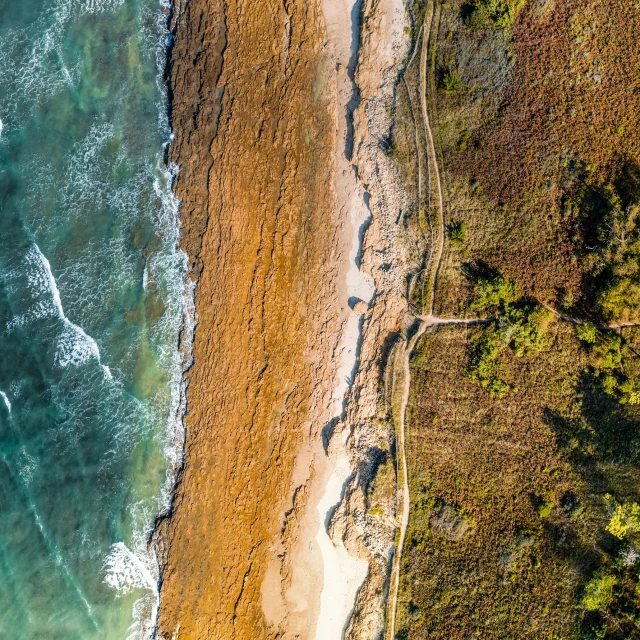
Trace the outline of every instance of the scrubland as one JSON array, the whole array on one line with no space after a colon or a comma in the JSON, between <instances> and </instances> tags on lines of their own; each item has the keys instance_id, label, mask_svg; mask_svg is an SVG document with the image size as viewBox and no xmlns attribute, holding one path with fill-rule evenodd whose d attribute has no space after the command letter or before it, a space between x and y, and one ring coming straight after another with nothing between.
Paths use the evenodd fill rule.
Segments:
<instances>
[{"instance_id":1,"label":"scrubland","mask_svg":"<svg viewBox=\"0 0 640 640\"><path fill-rule=\"evenodd\" d=\"M429 40L427 98L444 195L444 249L435 288L435 316L488 320L482 324L435 326L427 330L411 358L411 393L405 421L412 506L401 574L397 638L468 638L619 639L640 637L640 459L640 330L633 325L640 323L640 139L638 123L640 116L640 5L622 0L477 0L436 2L433 29ZM419 65L409 56L403 80L398 85L394 127L383 148L398 162L416 202L401 222L416 239L426 273L437 232L432 187L427 183L425 134L417 116ZM426 312L425 286L419 272L408 276L410 301L416 315ZM415 46L419 47L425 3L416 1L411 10ZM423 185L418 187L420 155Z\"/></svg>"}]
</instances>

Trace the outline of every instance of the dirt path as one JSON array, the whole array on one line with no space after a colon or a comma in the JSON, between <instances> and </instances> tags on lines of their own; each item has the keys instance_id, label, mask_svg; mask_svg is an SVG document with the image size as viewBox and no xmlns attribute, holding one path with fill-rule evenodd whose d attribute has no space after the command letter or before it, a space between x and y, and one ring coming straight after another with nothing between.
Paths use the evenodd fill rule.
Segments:
<instances>
[{"instance_id":1,"label":"dirt path","mask_svg":"<svg viewBox=\"0 0 640 640\"><path fill-rule=\"evenodd\" d=\"M423 123L427 145L427 149L429 180L429 206L431 197L431 184L435 184L437 192L437 220L435 236L432 241L434 245L427 268L429 272L428 278L429 284L429 303L427 307L429 311L429 316L433 316L435 308L436 283L444 246L444 205L440 171L429 117L427 102L427 68L428 46L433 26L434 8L434 3L431 3L429 15L424 18L422 48L420 62L420 99Z\"/></svg>"},{"instance_id":2,"label":"dirt path","mask_svg":"<svg viewBox=\"0 0 640 640\"><path fill-rule=\"evenodd\" d=\"M417 342L424 332L430 326L426 321L419 320L414 334L403 347L399 347L395 357L394 370L392 386L392 399L396 397L397 391L401 390L400 405L398 411L398 448L399 460L402 471L403 497L403 506L399 540L396 552L394 556L391 576L389 608L390 623L388 627L387 640L392 640L395 636L395 631L399 586L400 568L405 537L408 526L410 509L410 495L408 479L408 468L405 450L405 418L410 392L410 360L411 354ZM397 374L400 369L402 377L398 385Z\"/></svg>"}]
</instances>

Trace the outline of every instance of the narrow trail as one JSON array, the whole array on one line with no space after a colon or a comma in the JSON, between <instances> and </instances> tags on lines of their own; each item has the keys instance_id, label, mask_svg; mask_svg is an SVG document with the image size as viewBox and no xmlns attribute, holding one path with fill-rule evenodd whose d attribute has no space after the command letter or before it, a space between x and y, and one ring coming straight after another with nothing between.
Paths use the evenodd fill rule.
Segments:
<instances>
[{"instance_id":1,"label":"narrow trail","mask_svg":"<svg viewBox=\"0 0 640 640\"><path fill-rule=\"evenodd\" d=\"M411 354L417 342L429 325L424 321L418 319L418 324L415 332L411 339L403 346L398 347L393 367L392 398L396 395L397 385L396 374L400 368L397 361L401 358L401 365L402 379L400 383L402 391L397 417L398 428L398 450L403 479L403 506L399 541L393 560L391 576L389 608L390 622L388 630L387 640L392 640L395 636L395 631L397 608L397 601L399 589L400 568L404 543L409 520L410 506L410 495L408 479L408 467L405 452L405 419L410 393L410 360Z\"/></svg>"},{"instance_id":2,"label":"narrow trail","mask_svg":"<svg viewBox=\"0 0 640 640\"><path fill-rule=\"evenodd\" d=\"M399 369L397 360L401 357L402 389L397 418L398 455L402 473L402 516L398 544L394 555L390 581L388 612L387 640L393 640L395 636L401 561L408 526L410 509L410 494L405 442L405 420L410 392L410 358L417 342L427 328L443 323L452 324L464 323L453 318L441 319L434 316L435 300L435 286L444 245L444 212L440 172L428 112L426 95L427 87L427 68L428 46L433 24L434 3L431 3L429 13L418 36L418 42L422 33L422 48L420 58L420 102L424 129L427 146L427 163L429 198L429 209L431 204L431 192L434 181L437 191L437 208L438 216L437 233L431 238L436 250L431 250L427 268L429 272L429 315L416 318L418 324L412 337L408 338L406 344L398 349L393 367L392 405L397 392L396 375ZM419 197L422 193L421 159L419 156ZM420 139L416 130L416 140ZM430 210L428 216L430 221Z\"/></svg>"},{"instance_id":3,"label":"narrow trail","mask_svg":"<svg viewBox=\"0 0 640 640\"><path fill-rule=\"evenodd\" d=\"M433 27L434 9L433 1L430 6L429 16L424 18L422 48L420 60L420 99L423 123L427 145L428 169L429 175L429 188L434 183L437 191L437 232L433 240L434 246L432 250L428 266L429 274L429 302L428 306L429 316L434 316L437 277L442 257L444 246L444 206L441 176L432 130L430 124L427 101L427 70L428 46ZM430 219L431 210L428 214Z\"/></svg>"}]
</instances>

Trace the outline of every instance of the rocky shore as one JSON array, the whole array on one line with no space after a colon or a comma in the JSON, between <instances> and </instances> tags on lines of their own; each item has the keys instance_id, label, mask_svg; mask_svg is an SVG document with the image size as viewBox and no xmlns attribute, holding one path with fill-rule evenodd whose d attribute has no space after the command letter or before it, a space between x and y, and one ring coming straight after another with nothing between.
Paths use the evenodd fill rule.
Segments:
<instances>
[{"instance_id":1,"label":"rocky shore","mask_svg":"<svg viewBox=\"0 0 640 640\"><path fill-rule=\"evenodd\" d=\"M181 203L182 241L196 286L196 326L192 367L188 372L185 460L177 482L172 512L161 522L156 537L162 573L158 634L166 640L214 638L320 638L328 640L347 625L346 638L374 638L382 631L386 579L396 524L393 488L382 517L369 514L366 493L379 451L392 448L392 427L379 419L381 353L385 339L404 324L403 286L408 257L397 222L408 202L379 143L389 130L388 104L392 102L398 62L406 53L403 3L399 0L355 2L181 0L174 9L168 77L174 137L168 160L180 168L173 188ZM330 595L344 586L345 575L327 570L333 561L338 569L354 566L338 614Z\"/></svg>"}]
</instances>

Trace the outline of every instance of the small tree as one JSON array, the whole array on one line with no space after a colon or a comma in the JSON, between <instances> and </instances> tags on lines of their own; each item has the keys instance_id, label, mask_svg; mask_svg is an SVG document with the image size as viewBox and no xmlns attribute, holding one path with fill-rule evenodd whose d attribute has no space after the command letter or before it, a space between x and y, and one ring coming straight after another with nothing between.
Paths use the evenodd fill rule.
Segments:
<instances>
[{"instance_id":1,"label":"small tree","mask_svg":"<svg viewBox=\"0 0 640 640\"><path fill-rule=\"evenodd\" d=\"M617 582L616 576L605 575L594 577L586 584L582 601L584 608L589 611L606 611L613 599L613 589Z\"/></svg>"},{"instance_id":2,"label":"small tree","mask_svg":"<svg viewBox=\"0 0 640 640\"><path fill-rule=\"evenodd\" d=\"M493 278L479 278L476 284L474 300L472 304L472 308L478 311L486 311L491 309L495 309L514 302L520 297L520 293L519 289L515 283L507 278L502 272L498 272Z\"/></svg>"},{"instance_id":3,"label":"small tree","mask_svg":"<svg viewBox=\"0 0 640 640\"><path fill-rule=\"evenodd\" d=\"M609 523L606 528L614 536L621 540L631 535L640 533L640 506L636 503L618 504L611 496L607 495L607 501L614 507L614 511Z\"/></svg>"},{"instance_id":4,"label":"small tree","mask_svg":"<svg viewBox=\"0 0 640 640\"><path fill-rule=\"evenodd\" d=\"M579 340L588 344L593 344L596 342L598 335L598 331L596 327L591 323L586 323L585 325L576 325L576 334Z\"/></svg>"},{"instance_id":5,"label":"small tree","mask_svg":"<svg viewBox=\"0 0 640 640\"><path fill-rule=\"evenodd\" d=\"M446 71L443 77L442 81L442 85L446 92L455 92L461 90L463 85L460 77L458 71L450 69Z\"/></svg>"}]
</instances>

